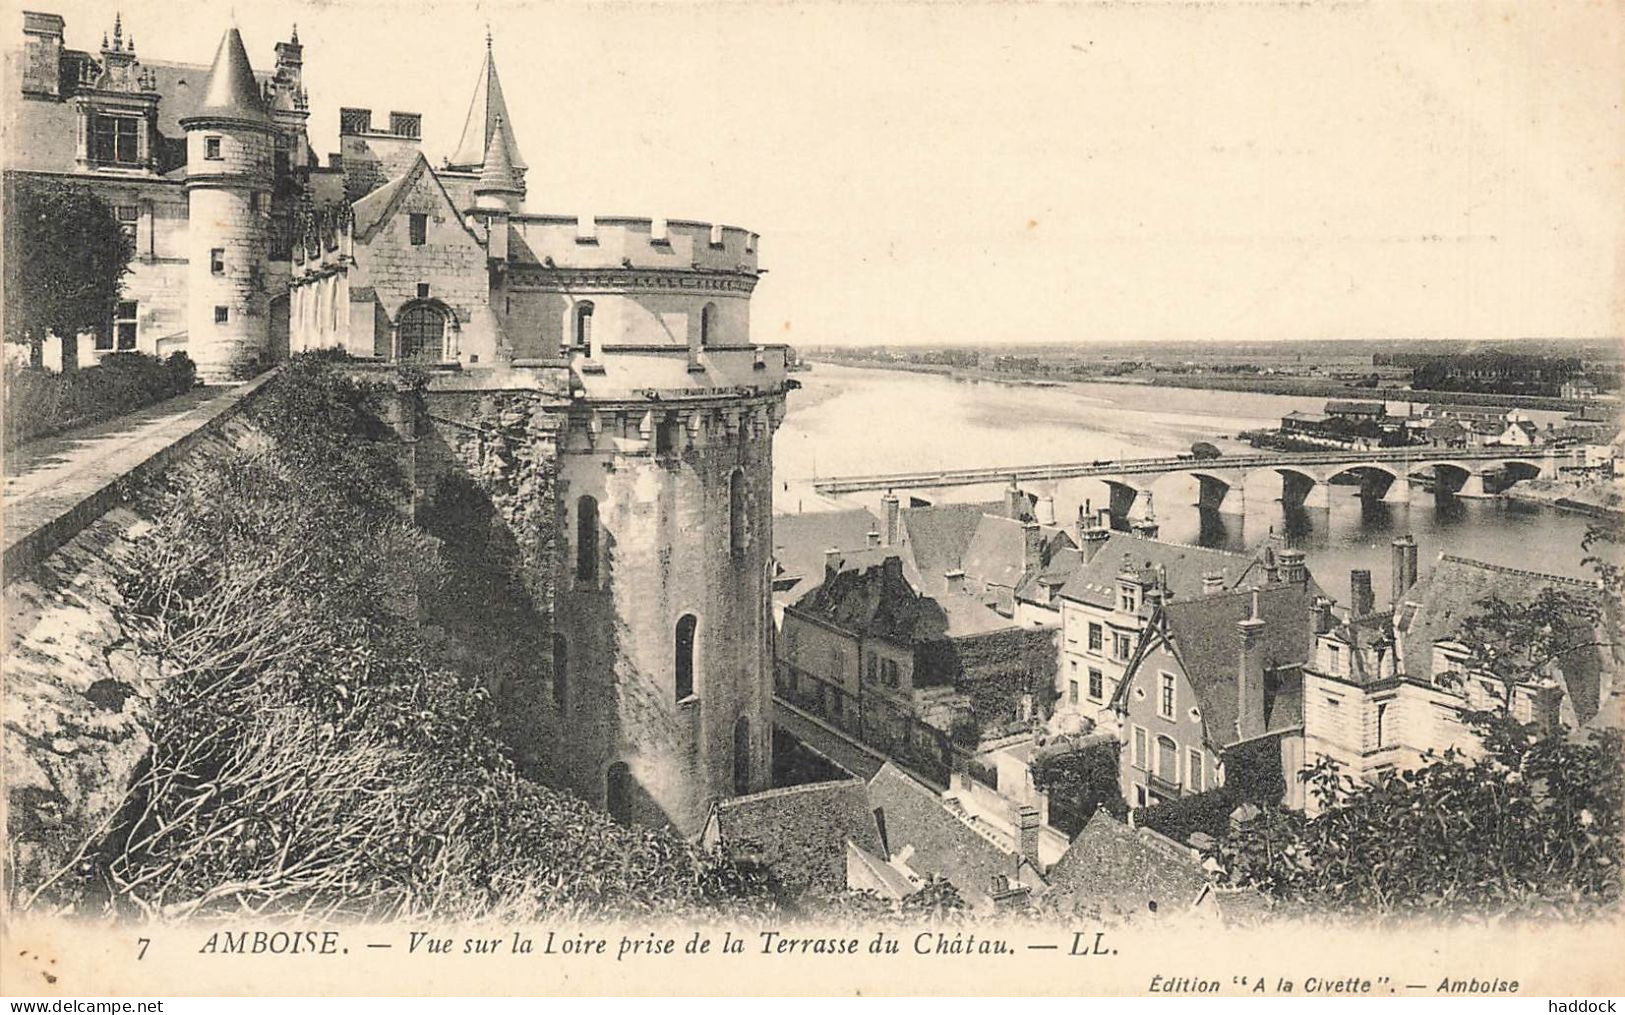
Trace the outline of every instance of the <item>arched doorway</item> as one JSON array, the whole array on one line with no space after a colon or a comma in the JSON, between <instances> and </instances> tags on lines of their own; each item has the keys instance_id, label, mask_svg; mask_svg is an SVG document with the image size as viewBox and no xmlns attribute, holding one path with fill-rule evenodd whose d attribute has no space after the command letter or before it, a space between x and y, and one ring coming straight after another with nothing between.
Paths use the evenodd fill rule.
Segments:
<instances>
[{"instance_id":1,"label":"arched doorway","mask_svg":"<svg viewBox=\"0 0 1625 1015\"><path fill-rule=\"evenodd\" d=\"M414 360L430 362L441 362L445 356L445 340L446 318L444 313L436 307L425 304L417 304L402 311L398 324L400 355L401 360Z\"/></svg>"}]
</instances>

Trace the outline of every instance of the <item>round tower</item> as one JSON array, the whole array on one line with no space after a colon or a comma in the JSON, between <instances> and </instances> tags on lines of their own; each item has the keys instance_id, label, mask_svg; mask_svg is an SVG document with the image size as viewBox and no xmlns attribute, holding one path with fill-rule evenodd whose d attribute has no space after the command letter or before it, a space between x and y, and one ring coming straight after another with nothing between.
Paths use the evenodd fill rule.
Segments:
<instances>
[{"instance_id":1,"label":"round tower","mask_svg":"<svg viewBox=\"0 0 1625 1015\"><path fill-rule=\"evenodd\" d=\"M187 139L188 241L188 352L205 382L218 383L244 379L266 358L270 344L267 292L270 199L273 186L274 129L237 28L230 28L222 38L198 107L180 122Z\"/></svg>"},{"instance_id":2,"label":"round tower","mask_svg":"<svg viewBox=\"0 0 1625 1015\"><path fill-rule=\"evenodd\" d=\"M626 224L626 238L602 229L598 237L634 265L594 263L601 255L588 244L573 259L564 247L550 247L574 295L565 312L583 331L569 349L571 388L557 454L558 564L554 584L554 727L548 749L558 776L624 823L671 826L688 835L698 835L715 800L770 788L773 669L771 608L772 440L783 413L786 384L783 347L752 345L744 313L722 318L712 305L723 291L744 302L756 280L753 234L690 223L668 231L665 242L712 251L721 268L703 271L685 249L681 268L639 269L640 259L665 256L656 243L646 254L631 241L649 242L647 221ZM665 343L649 343L636 322L654 300L663 300L672 333ZM707 345L691 347L685 331L700 328L708 320ZM581 317L585 306L602 322L588 333Z\"/></svg>"}]
</instances>

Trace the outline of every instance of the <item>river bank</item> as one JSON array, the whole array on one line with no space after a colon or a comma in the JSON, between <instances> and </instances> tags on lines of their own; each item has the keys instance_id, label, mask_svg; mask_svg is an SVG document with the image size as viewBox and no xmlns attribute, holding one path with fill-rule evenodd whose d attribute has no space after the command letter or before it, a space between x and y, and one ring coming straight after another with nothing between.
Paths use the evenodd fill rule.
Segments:
<instances>
[{"instance_id":1,"label":"river bank","mask_svg":"<svg viewBox=\"0 0 1625 1015\"><path fill-rule=\"evenodd\" d=\"M1604 479L1579 481L1575 480L1551 480L1535 479L1518 483L1501 494L1504 499L1523 504L1541 505L1619 522L1625 522L1625 487L1618 480Z\"/></svg>"},{"instance_id":2,"label":"river bank","mask_svg":"<svg viewBox=\"0 0 1625 1015\"><path fill-rule=\"evenodd\" d=\"M824 357L813 362L868 369L944 375L956 379L975 380L1019 386L1051 387L1074 383L1091 383L1203 390L1313 398L1487 406L1568 413L1599 406L1598 402L1551 397L1414 389L1397 387L1362 387L1311 378L1270 376L1256 374L1230 375L1164 373L1067 377L1036 376L938 364L927 364Z\"/></svg>"}]
</instances>

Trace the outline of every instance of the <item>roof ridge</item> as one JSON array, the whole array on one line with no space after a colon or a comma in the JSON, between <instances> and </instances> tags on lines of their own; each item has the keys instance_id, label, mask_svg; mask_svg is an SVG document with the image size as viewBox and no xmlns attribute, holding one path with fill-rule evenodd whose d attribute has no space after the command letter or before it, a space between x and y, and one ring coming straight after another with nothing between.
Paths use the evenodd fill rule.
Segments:
<instances>
[{"instance_id":1,"label":"roof ridge","mask_svg":"<svg viewBox=\"0 0 1625 1015\"><path fill-rule=\"evenodd\" d=\"M867 786L865 780L855 777L845 779L829 780L786 787L781 787L742 796L730 797L717 802L718 810L726 809L739 804L779 798L817 790L824 790L832 787L853 786Z\"/></svg>"},{"instance_id":2,"label":"roof ridge","mask_svg":"<svg viewBox=\"0 0 1625 1015\"><path fill-rule=\"evenodd\" d=\"M1558 582L1596 590L1599 586L1597 581L1571 577L1524 569L1468 558L1442 552L1438 558L1441 562L1446 561L1472 566L1485 570L1511 575L1537 578L1552 582Z\"/></svg>"}]
</instances>

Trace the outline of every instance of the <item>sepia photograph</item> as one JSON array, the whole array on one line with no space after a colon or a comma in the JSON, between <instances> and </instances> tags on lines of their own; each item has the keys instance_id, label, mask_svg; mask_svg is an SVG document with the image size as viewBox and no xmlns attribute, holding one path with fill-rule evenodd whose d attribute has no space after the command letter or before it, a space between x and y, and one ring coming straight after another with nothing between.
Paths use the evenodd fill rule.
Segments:
<instances>
[{"instance_id":1,"label":"sepia photograph","mask_svg":"<svg viewBox=\"0 0 1625 1015\"><path fill-rule=\"evenodd\" d=\"M210 998L656 995L1553 998L1552 1004L1625 993L1625 475L1621 388L1625 356L1625 18L1614 3L869 0L282 0L233 8L200 0L8 0L0 17L4 382L0 992L45 1000Z\"/></svg>"}]
</instances>

